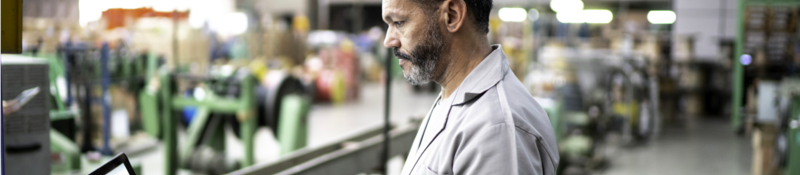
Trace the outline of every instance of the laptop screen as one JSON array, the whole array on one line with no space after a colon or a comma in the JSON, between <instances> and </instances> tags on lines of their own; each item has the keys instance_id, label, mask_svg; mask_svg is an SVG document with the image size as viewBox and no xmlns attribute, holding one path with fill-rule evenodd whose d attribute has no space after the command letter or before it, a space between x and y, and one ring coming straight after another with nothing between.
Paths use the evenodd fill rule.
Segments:
<instances>
[{"instance_id":1,"label":"laptop screen","mask_svg":"<svg viewBox=\"0 0 800 175\"><path fill-rule=\"evenodd\" d=\"M109 175L131 175L126 168L124 164L121 164L106 174Z\"/></svg>"}]
</instances>

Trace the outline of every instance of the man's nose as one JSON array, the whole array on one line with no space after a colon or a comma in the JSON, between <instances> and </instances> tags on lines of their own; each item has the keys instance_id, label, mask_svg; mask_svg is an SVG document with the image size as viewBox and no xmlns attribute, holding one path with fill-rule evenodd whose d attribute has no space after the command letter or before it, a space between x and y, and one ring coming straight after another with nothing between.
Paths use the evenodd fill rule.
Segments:
<instances>
[{"instance_id":1,"label":"man's nose","mask_svg":"<svg viewBox=\"0 0 800 175\"><path fill-rule=\"evenodd\" d=\"M387 30L387 34L383 44L384 44L384 47L389 48L395 47L398 48L401 46L399 39L392 34L391 29L388 32Z\"/></svg>"}]
</instances>

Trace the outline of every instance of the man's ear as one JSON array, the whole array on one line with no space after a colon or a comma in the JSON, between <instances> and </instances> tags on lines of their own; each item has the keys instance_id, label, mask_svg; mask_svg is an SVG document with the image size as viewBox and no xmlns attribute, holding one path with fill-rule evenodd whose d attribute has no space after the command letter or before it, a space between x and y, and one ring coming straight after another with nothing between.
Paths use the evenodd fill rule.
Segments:
<instances>
[{"instance_id":1,"label":"man's ear","mask_svg":"<svg viewBox=\"0 0 800 175\"><path fill-rule=\"evenodd\" d=\"M467 14L467 10L466 3L462 0L445 0L440 9L444 9L443 13L445 13L444 17L446 28L449 32L453 33L459 30L466 21Z\"/></svg>"}]
</instances>

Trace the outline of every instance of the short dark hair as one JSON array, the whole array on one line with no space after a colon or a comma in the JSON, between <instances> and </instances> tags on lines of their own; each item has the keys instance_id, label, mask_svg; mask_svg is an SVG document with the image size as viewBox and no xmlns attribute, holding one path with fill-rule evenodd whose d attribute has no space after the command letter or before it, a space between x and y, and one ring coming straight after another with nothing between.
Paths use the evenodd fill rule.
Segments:
<instances>
[{"instance_id":1,"label":"short dark hair","mask_svg":"<svg viewBox=\"0 0 800 175\"><path fill-rule=\"evenodd\" d=\"M492 0L464 0L465 4L466 2L467 9L473 17L475 26L477 27L478 32L481 32L485 34L489 32L489 17L492 7ZM416 3L422 7L426 14L430 14L445 0L411 0Z\"/></svg>"}]
</instances>

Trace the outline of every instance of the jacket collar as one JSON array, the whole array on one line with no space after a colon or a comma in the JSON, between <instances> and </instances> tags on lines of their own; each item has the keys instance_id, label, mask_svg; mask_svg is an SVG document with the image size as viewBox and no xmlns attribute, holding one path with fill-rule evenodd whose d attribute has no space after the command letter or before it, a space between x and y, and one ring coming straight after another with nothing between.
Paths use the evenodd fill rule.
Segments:
<instances>
[{"instance_id":1,"label":"jacket collar","mask_svg":"<svg viewBox=\"0 0 800 175\"><path fill-rule=\"evenodd\" d=\"M415 162L411 167L413 171L422 155L428 149L430 145L439 135L445 128L449 119L450 112L453 105L461 105L480 96L490 88L496 85L504 76L510 68L509 68L507 59L500 45L492 45L493 50L477 67L472 70L462 82L451 97L453 98L451 102L449 99L441 99L442 95L441 92L437 100L439 101L441 106L435 106L438 107L446 107L448 111L445 117L444 123L440 125L430 125L425 121L423 125L420 129L434 131L428 133L437 133L431 136L425 135L425 138L432 138L428 139L420 138L419 142L421 142L415 151ZM425 120L427 120L434 116L429 115ZM451 104L445 104L449 102ZM417 136L419 138L419 132Z\"/></svg>"},{"instance_id":2,"label":"jacket collar","mask_svg":"<svg viewBox=\"0 0 800 175\"><path fill-rule=\"evenodd\" d=\"M492 45L493 50L478 66L474 68L462 82L454 93L453 105L460 105L470 101L486 92L490 88L497 84L504 76L510 68L505 54L502 50L501 45L497 44Z\"/></svg>"}]
</instances>

